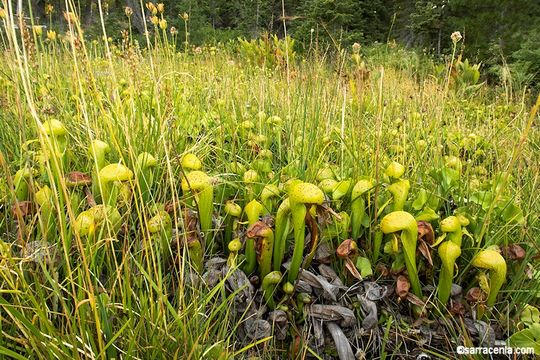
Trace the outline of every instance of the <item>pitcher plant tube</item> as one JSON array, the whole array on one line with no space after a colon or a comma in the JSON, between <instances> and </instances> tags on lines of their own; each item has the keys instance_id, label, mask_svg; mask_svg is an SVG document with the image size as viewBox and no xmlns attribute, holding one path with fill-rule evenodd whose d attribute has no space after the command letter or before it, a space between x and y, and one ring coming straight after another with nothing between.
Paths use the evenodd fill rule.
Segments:
<instances>
[{"instance_id":1,"label":"pitcher plant tube","mask_svg":"<svg viewBox=\"0 0 540 360\"><path fill-rule=\"evenodd\" d=\"M418 232L418 228L416 220L410 213L403 211L394 211L385 216L380 223L380 229L385 234L392 234L400 231L400 238L403 245L403 249L406 267L413 291L414 294L420 298L422 297L422 293L416 265L416 247Z\"/></svg>"},{"instance_id":2,"label":"pitcher plant tube","mask_svg":"<svg viewBox=\"0 0 540 360\"><path fill-rule=\"evenodd\" d=\"M263 278L262 283L263 296L265 301L266 305L272 309L275 309L276 305L273 297L276 290L277 286L281 281L282 275L280 271L272 271Z\"/></svg>"},{"instance_id":3,"label":"pitcher plant tube","mask_svg":"<svg viewBox=\"0 0 540 360\"><path fill-rule=\"evenodd\" d=\"M251 274L255 269L257 264L256 259L256 255L255 244L254 239L248 236L246 240L245 249L245 257L244 270L247 274ZM244 211L247 217L248 222L248 226L252 226L254 224L258 222L259 218L263 212L263 205L256 200L252 200L245 206Z\"/></svg>"},{"instance_id":4,"label":"pitcher plant tube","mask_svg":"<svg viewBox=\"0 0 540 360\"><path fill-rule=\"evenodd\" d=\"M15 196L18 201L25 201L29 200L29 192L31 185L31 181L33 176L33 172L30 168L26 167L17 171L14 176L13 180Z\"/></svg>"},{"instance_id":5,"label":"pitcher plant tube","mask_svg":"<svg viewBox=\"0 0 540 360\"><path fill-rule=\"evenodd\" d=\"M366 212L366 208L364 196L369 190L373 188L374 184L371 179L362 179L357 182L353 188L351 194L351 234L353 239L357 239L360 235L362 225Z\"/></svg>"},{"instance_id":6,"label":"pitcher plant tube","mask_svg":"<svg viewBox=\"0 0 540 360\"><path fill-rule=\"evenodd\" d=\"M151 235L150 240L151 246L158 249L158 253L162 258L162 266L166 264L171 257L170 248L171 243L172 239L172 220L169 214L165 210L160 210L156 215L149 220L147 226L149 231Z\"/></svg>"},{"instance_id":7,"label":"pitcher plant tube","mask_svg":"<svg viewBox=\"0 0 540 360\"><path fill-rule=\"evenodd\" d=\"M286 240L289 233L290 227L290 200L287 196L287 198L283 200L278 209L276 213L275 228L274 252L273 259L273 267L274 271L280 271L282 264L284 256L286 244Z\"/></svg>"},{"instance_id":8,"label":"pitcher plant tube","mask_svg":"<svg viewBox=\"0 0 540 360\"><path fill-rule=\"evenodd\" d=\"M60 161L61 166L66 167L67 150L68 134L66 128L59 120L53 119L43 123L43 127L45 135L49 138L52 146L52 155L57 156Z\"/></svg>"},{"instance_id":9,"label":"pitcher plant tube","mask_svg":"<svg viewBox=\"0 0 540 360\"><path fill-rule=\"evenodd\" d=\"M312 205L322 205L324 198L324 193L315 185L308 183L300 183L293 187L290 193L290 208L294 233L294 249L288 276L288 281L294 284L298 275L303 258L305 238L305 229L306 215Z\"/></svg>"},{"instance_id":10,"label":"pitcher plant tube","mask_svg":"<svg viewBox=\"0 0 540 360\"><path fill-rule=\"evenodd\" d=\"M97 202L102 201L101 196L101 185L99 182L99 173L101 169L107 165L106 155L110 152L110 146L106 143L102 141L98 140L93 140L88 148L88 152L90 159L94 166L93 165L94 170L92 172L92 192Z\"/></svg>"},{"instance_id":11,"label":"pitcher plant tube","mask_svg":"<svg viewBox=\"0 0 540 360\"><path fill-rule=\"evenodd\" d=\"M392 161L385 170L385 175L389 177L390 179L394 179L396 180L400 178L404 175L405 171L405 167L399 163L395 161Z\"/></svg>"},{"instance_id":12,"label":"pitcher plant tube","mask_svg":"<svg viewBox=\"0 0 540 360\"><path fill-rule=\"evenodd\" d=\"M442 267L440 272L437 292L439 301L444 305L449 301L454 273L455 263L457 259L461 254L461 249L459 245L451 241L444 241L438 248L438 253L442 263Z\"/></svg>"},{"instance_id":13,"label":"pitcher plant tube","mask_svg":"<svg viewBox=\"0 0 540 360\"><path fill-rule=\"evenodd\" d=\"M207 241L210 237L210 232L212 225L213 201L213 196L214 192L212 180L206 173L198 170L194 170L186 174L182 179L181 186L184 193L191 191L193 194L196 202L201 229L204 234Z\"/></svg>"},{"instance_id":14,"label":"pitcher plant tube","mask_svg":"<svg viewBox=\"0 0 540 360\"><path fill-rule=\"evenodd\" d=\"M142 201L146 203L150 200L151 194L151 189L153 185L154 181L154 176L153 169L157 164L157 160L149 153L143 152L138 156L136 164L137 180L140 189Z\"/></svg>"},{"instance_id":15,"label":"pitcher plant tube","mask_svg":"<svg viewBox=\"0 0 540 360\"><path fill-rule=\"evenodd\" d=\"M39 205L40 221L42 231L43 241L51 240L55 238L56 230L56 224L54 212L53 195L52 190L46 185L36 192L35 197L35 202Z\"/></svg>"},{"instance_id":16,"label":"pitcher plant tube","mask_svg":"<svg viewBox=\"0 0 540 360\"><path fill-rule=\"evenodd\" d=\"M256 248L257 259L259 266L259 273L261 278L264 278L271 270L274 239L274 233L271 228L264 221L258 221L250 226L247 230L246 235L248 239L255 239L256 244L255 248Z\"/></svg>"},{"instance_id":17,"label":"pitcher plant tube","mask_svg":"<svg viewBox=\"0 0 540 360\"><path fill-rule=\"evenodd\" d=\"M200 159L195 155L191 153L188 153L183 156L181 161L181 165L183 169L186 173L193 171L200 170L202 167L202 163Z\"/></svg>"},{"instance_id":18,"label":"pitcher plant tube","mask_svg":"<svg viewBox=\"0 0 540 360\"><path fill-rule=\"evenodd\" d=\"M92 177L84 173L78 171L74 171L67 174L65 178L65 182L67 186L70 190L69 196L71 207L75 217L80 213L83 207L83 199L86 198L86 202L91 206L96 205L94 198L91 192L90 187L92 184Z\"/></svg>"},{"instance_id":19,"label":"pitcher plant tube","mask_svg":"<svg viewBox=\"0 0 540 360\"><path fill-rule=\"evenodd\" d=\"M385 174L389 179L391 184L388 186L387 190L391 193L393 200L393 211L402 211L410 189L410 185L409 181L401 178L405 172L405 167L397 162L393 161L385 170Z\"/></svg>"},{"instance_id":20,"label":"pitcher plant tube","mask_svg":"<svg viewBox=\"0 0 540 360\"><path fill-rule=\"evenodd\" d=\"M95 218L92 211L87 210L80 213L77 217L74 223L74 229L78 236L87 238L86 244L91 243L96 230Z\"/></svg>"},{"instance_id":21,"label":"pitcher plant tube","mask_svg":"<svg viewBox=\"0 0 540 360\"><path fill-rule=\"evenodd\" d=\"M446 234L446 240L451 241L455 244L461 247L462 239L462 223L457 216L449 216L440 222L440 230Z\"/></svg>"},{"instance_id":22,"label":"pitcher plant tube","mask_svg":"<svg viewBox=\"0 0 540 360\"><path fill-rule=\"evenodd\" d=\"M247 170L244 174L243 176L243 180L245 185L246 193L246 199L251 200L249 201L253 200L256 195L258 195L260 186L259 182L260 180L259 174L254 170Z\"/></svg>"},{"instance_id":23,"label":"pitcher plant tube","mask_svg":"<svg viewBox=\"0 0 540 360\"><path fill-rule=\"evenodd\" d=\"M388 186L387 190L390 192L393 198L393 211L402 211L406 202L410 188L410 184L409 180L405 179L401 179Z\"/></svg>"},{"instance_id":24,"label":"pitcher plant tube","mask_svg":"<svg viewBox=\"0 0 540 360\"><path fill-rule=\"evenodd\" d=\"M236 227L242 212L242 208L232 200L228 200L225 204L224 208L225 216L223 221L225 226L224 231L223 245L223 249L226 250L228 245L232 239L233 233Z\"/></svg>"},{"instance_id":25,"label":"pitcher plant tube","mask_svg":"<svg viewBox=\"0 0 540 360\"><path fill-rule=\"evenodd\" d=\"M275 204L275 199L280 196L280 191L278 187L276 185L272 184L267 184L263 189L261 193L261 198L262 204L264 208L264 214L268 214L273 213Z\"/></svg>"},{"instance_id":26,"label":"pitcher plant tube","mask_svg":"<svg viewBox=\"0 0 540 360\"><path fill-rule=\"evenodd\" d=\"M235 238L228 243L228 247L229 255L227 261L227 265L230 267L236 267L237 265L238 254L242 247L242 244L239 238Z\"/></svg>"},{"instance_id":27,"label":"pitcher plant tube","mask_svg":"<svg viewBox=\"0 0 540 360\"><path fill-rule=\"evenodd\" d=\"M122 182L128 181L133 178L133 172L124 165L118 163L116 164L111 164L104 167L99 171L99 181L102 187L102 192L101 194L104 205L116 206L119 193L122 189Z\"/></svg>"},{"instance_id":28,"label":"pitcher plant tube","mask_svg":"<svg viewBox=\"0 0 540 360\"><path fill-rule=\"evenodd\" d=\"M489 306L494 306L497 296L497 295L503 284L506 278L507 269L507 265L502 255L496 251L491 249L487 249L479 252L472 260L472 265L478 268L489 270L489 278L490 280L488 297L486 303Z\"/></svg>"}]
</instances>

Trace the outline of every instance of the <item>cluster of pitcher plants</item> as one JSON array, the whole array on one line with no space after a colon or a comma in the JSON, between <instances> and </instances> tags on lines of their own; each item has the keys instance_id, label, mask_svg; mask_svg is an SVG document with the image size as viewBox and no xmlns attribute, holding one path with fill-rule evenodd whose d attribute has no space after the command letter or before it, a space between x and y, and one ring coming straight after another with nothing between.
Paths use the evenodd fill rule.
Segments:
<instances>
[{"instance_id":1,"label":"cluster of pitcher plants","mask_svg":"<svg viewBox=\"0 0 540 360\"><path fill-rule=\"evenodd\" d=\"M269 145L273 140L254 132L255 126L251 121L242 122L235 131L254 155L251 163L234 162L225 165L230 172L216 177L203 159L190 152L180 156L178 178L168 179L178 192L162 202L157 201L158 185L164 181L155 177L165 162L145 152L132 157L125 153L113 159L110 143L95 138L87 147L87 169L73 169L70 134L60 120L51 119L39 125L39 137L22 145L28 162L12 173L6 166L2 182L2 200L8 220L6 226L17 232L14 241L2 241L3 259L20 257L60 268L58 253L62 251L85 261L102 287L113 286L115 274L105 272L107 263L123 263L129 251L142 253L144 258L155 262L165 276L173 267L184 266L194 287L196 277L205 281L206 263L222 257L230 269L240 269L261 296L260 301L271 310L281 310L289 314L288 322L302 321L307 307L319 300L298 283L303 273L317 264L329 264L340 276L342 284L350 286L368 279L395 283L395 297L405 301L412 317L428 317L433 306L441 311L436 314L461 314L470 311L479 319L489 315L512 269L524 256L524 250L517 244L491 244L483 226L487 217L504 224L522 224L524 220L520 210L504 193L506 173L491 178L460 207L455 206L452 199L460 197L462 159L449 155L444 165L431 171L434 187L412 186L404 166L388 157L378 178L342 176L339 167L331 162L316 170L316 178L304 179L293 176L286 168L276 168ZM272 115L267 120L278 127L282 119ZM465 298L455 288L464 288Z\"/></svg>"}]
</instances>

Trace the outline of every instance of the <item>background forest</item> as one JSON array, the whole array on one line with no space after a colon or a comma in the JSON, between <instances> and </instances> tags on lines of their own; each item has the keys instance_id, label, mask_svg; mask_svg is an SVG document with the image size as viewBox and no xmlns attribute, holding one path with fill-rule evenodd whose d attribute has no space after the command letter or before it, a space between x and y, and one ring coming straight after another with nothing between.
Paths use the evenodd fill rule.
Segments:
<instances>
[{"instance_id":1,"label":"background forest","mask_svg":"<svg viewBox=\"0 0 540 360\"><path fill-rule=\"evenodd\" d=\"M285 31L297 41L299 51L314 41L323 45L323 49L334 51L357 42L366 45L377 42L384 43L389 40L410 48L416 48L435 56L448 53L450 44L446 39L452 31L460 31L464 36L461 49L463 57L482 64L484 76L489 80L498 80L502 75L500 65L508 63L514 79L525 86L539 81L540 63L540 2L523 0L452 0L418 1L396 0L163 0L169 24L178 29L179 38L185 39L185 25L180 14L187 13L189 17L187 30L190 44L225 42L238 37L255 38L266 32L283 35ZM131 20L134 30L142 36L144 32L144 19L140 1L134 0L105 0L101 4L105 15L103 19L111 37L120 38L120 32L128 27L125 12L126 5L134 10ZM25 13L30 13L43 24L60 31L66 24L60 15L66 9L66 2L61 0L33 0L21 2ZM81 0L75 1L83 20L83 26L88 37L97 36L101 33L100 4L98 0ZM52 5L53 12L48 14L46 9L48 4ZM145 7L144 11L147 22L150 14Z\"/></svg>"}]
</instances>

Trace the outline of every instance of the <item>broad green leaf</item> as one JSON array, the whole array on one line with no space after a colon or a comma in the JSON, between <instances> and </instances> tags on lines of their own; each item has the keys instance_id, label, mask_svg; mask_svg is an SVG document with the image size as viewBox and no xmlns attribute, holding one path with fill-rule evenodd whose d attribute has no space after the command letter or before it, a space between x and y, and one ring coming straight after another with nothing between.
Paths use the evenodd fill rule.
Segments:
<instances>
[{"instance_id":1,"label":"broad green leaf","mask_svg":"<svg viewBox=\"0 0 540 360\"><path fill-rule=\"evenodd\" d=\"M426 207L421 213L416 216L416 220L419 221L425 221L430 222L439 219L440 217L434 210L428 207Z\"/></svg>"},{"instance_id":2,"label":"broad green leaf","mask_svg":"<svg viewBox=\"0 0 540 360\"><path fill-rule=\"evenodd\" d=\"M446 192L457 185L459 181L460 175L458 171L454 169L446 167L441 170L442 181L441 186L442 186L444 191Z\"/></svg>"},{"instance_id":3,"label":"broad green leaf","mask_svg":"<svg viewBox=\"0 0 540 360\"><path fill-rule=\"evenodd\" d=\"M510 202L505 206L500 215L502 219L505 223L516 224L523 224L525 223L525 219L522 210L512 202Z\"/></svg>"},{"instance_id":4,"label":"broad green leaf","mask_svg":"<svg viewBox=\"0 0 540 360\"><path fill-rule=\"evenodd\" d=\"M356 261L356 267L359 271L363 279L374 274L373 273L373 272L370 260L364 257L358 257Z\"/></svg>"},{"instance_id":5,"label":"broad green leaf","mask_svg":"<svg viewBox=\"0 0 540 360\"><path fill-rule=\"evenodd\" d=\"M365 228L369 228L370 226L371 220L369 216L364 216L362 219L362 226Z\"/></svg>"},{"instance_id":6,"label":"broad green leaf","mask_svg":"<svg viewBox=\"0 0 540 360\"><path fill-rule=\"evenodd\" d=\"M448 233L444 233L439 237L438 237L433 245L430 246L433 248L434 248L438 246L446 237Z\"/></svg>"},{"instance_id":7,"label":"broad green leaf","mask_svg":"<svg viewBox=\"0 0 540 360\"><path fill-rule=\"evenodd\" d=\"M339 200L340 199L348 193L351 183L351 179L346 179L348 180L343 180L339 181L337 185L335 187L332 194L332 198L335 200Z\"/></svg>"},{"instance_id":8,"label":"broad green leaf","mask_svg":"<svg viewBox=\"0 0 540 360\"><path fill-rule=\"evenodd\" d=\"M421 210L424 206L428 199L428 195L425 189L420 189L416 198L412 204L412 208L415 210Z\"/></svg>"},{"instance_id":9,"label":"broad green leaf","mask_svg":"<svg viewBox=\"0 0 540 360\"><path fill-rule=\"evenodd\" d=\"M529 326L534 323L540 324L540 310L537 308L528 304L527 304L523 310L520 315L520 320L524 323Z\"/></svg>"},{"instance_id":10,"label":"broad green leaf","mask_svg":"<svg viewBox=\"0 0 540 360\"><path fill-rule=\"evenodd\" d=\"M469 199L472 202L477 204L481 206L483 210L488 210L491 205L494 199L494 196L492 192L488 191L479 191L472 194Z\"/></svg>"},{"instance_id":11,"label":"broad green leaf","mask_svg":"<svg viewBox=\"0 0 540 360\"><path fill-rule=\"evenodd\" d=\"M533 324L528 328L515 333L509 338L509 346L517 348L533 348L535 353L536 354L540 354L540 324Z\"/></svg>"}]
</instances>

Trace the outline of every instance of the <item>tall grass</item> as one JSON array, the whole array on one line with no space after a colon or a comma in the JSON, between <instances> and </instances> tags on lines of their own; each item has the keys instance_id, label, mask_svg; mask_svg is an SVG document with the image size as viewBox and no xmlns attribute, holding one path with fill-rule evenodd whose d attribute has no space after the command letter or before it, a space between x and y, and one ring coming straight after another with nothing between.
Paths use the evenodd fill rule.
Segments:
<instances>
[{"instance_id":1,"label":"tall grass","mask_svg":"<svg viewBox=\"0 0 540 360\"><path fill-rule=\"evenodd\" d=\"M427 173L434 167L444 165L446 155L453 155L461 140L477 136L485 156L464 165L462 193L474 192L474 185L506 170L511 176L506 192L518 200L527 219L526 226L499 225L486 219L482 245L520 243L528 248L527 258L504 288L504 309L514 316L519 304L538 302L526 273L538 248L540 198L538 194L540 138L537 125L529 129L528 97L507 100L502 90L484 88L471 95L445 89L440 79L429 75L430 63L403 49L381 48L366 49L369 77L355 77L345 52L332 63L307 59L289 64L290 70L257 66L236 54L233 47L202 47L201 51L178 52L170 45L170 34L160 30L148 37L148 47L138 47L129 37L116 41L84 39L76 21L70 25L72 35L51 41L29 29L26 35L17 30L25 25L12 15L2 19L4 50L0 56L0 142L2 177L11 183L15 171L33 163L32 151L54 146L39 131L45 121L56 117L68 128L70 153L66 167L56 161L48 162L44 173L50 178L62 179L65 173L74 169L90 173L95 161L86 154L91 141L98 138L111 144L110 163L121 161L133 170L138 154L148 151L158 159L155 191L150 202L144 202L137 192L132 203L121 211L125 226L119 237L105 236L97 244L90 244L71 230L75 209L70 209L65 181L58 181L54 202L59 238L50 240L45 262L33 260L46 250L24 250L34 239L41 219L37 218L19 235L6 205L1 210L0 226L3 240L17 249L1 259L0 353L13 358L205 358L246 354L254 350L254 342L244 343L234 335L238 325L232 294L225 298L226 278L210 288L191 279L186 251L167 272L161 255L150 245L151 237L146 227L152 208L180 198L181 157L188 152L201 157L205 169L218 179L215 209L218 214L227 198L242 196L244 190L240 179L230 172L230 162L237 162L249 167L256 155L239 127L244 120L254 121L255 133L265 135L273 153L273 177L289 175L313 182L318 170L327 163L338 164L339 178L375 177L391 159L405 165L414 192L435 185ZM454 206L466 205L462 198L447 199L448 215ZM278 129L268 123L267 117L275 115L285 120ZM183 213L174 216L175 228L182 227ZM511 152L525 139L517 156ZM22 146L33 138L40 141L27 145L28 152Z\"/></svg>"}]
</instances>

